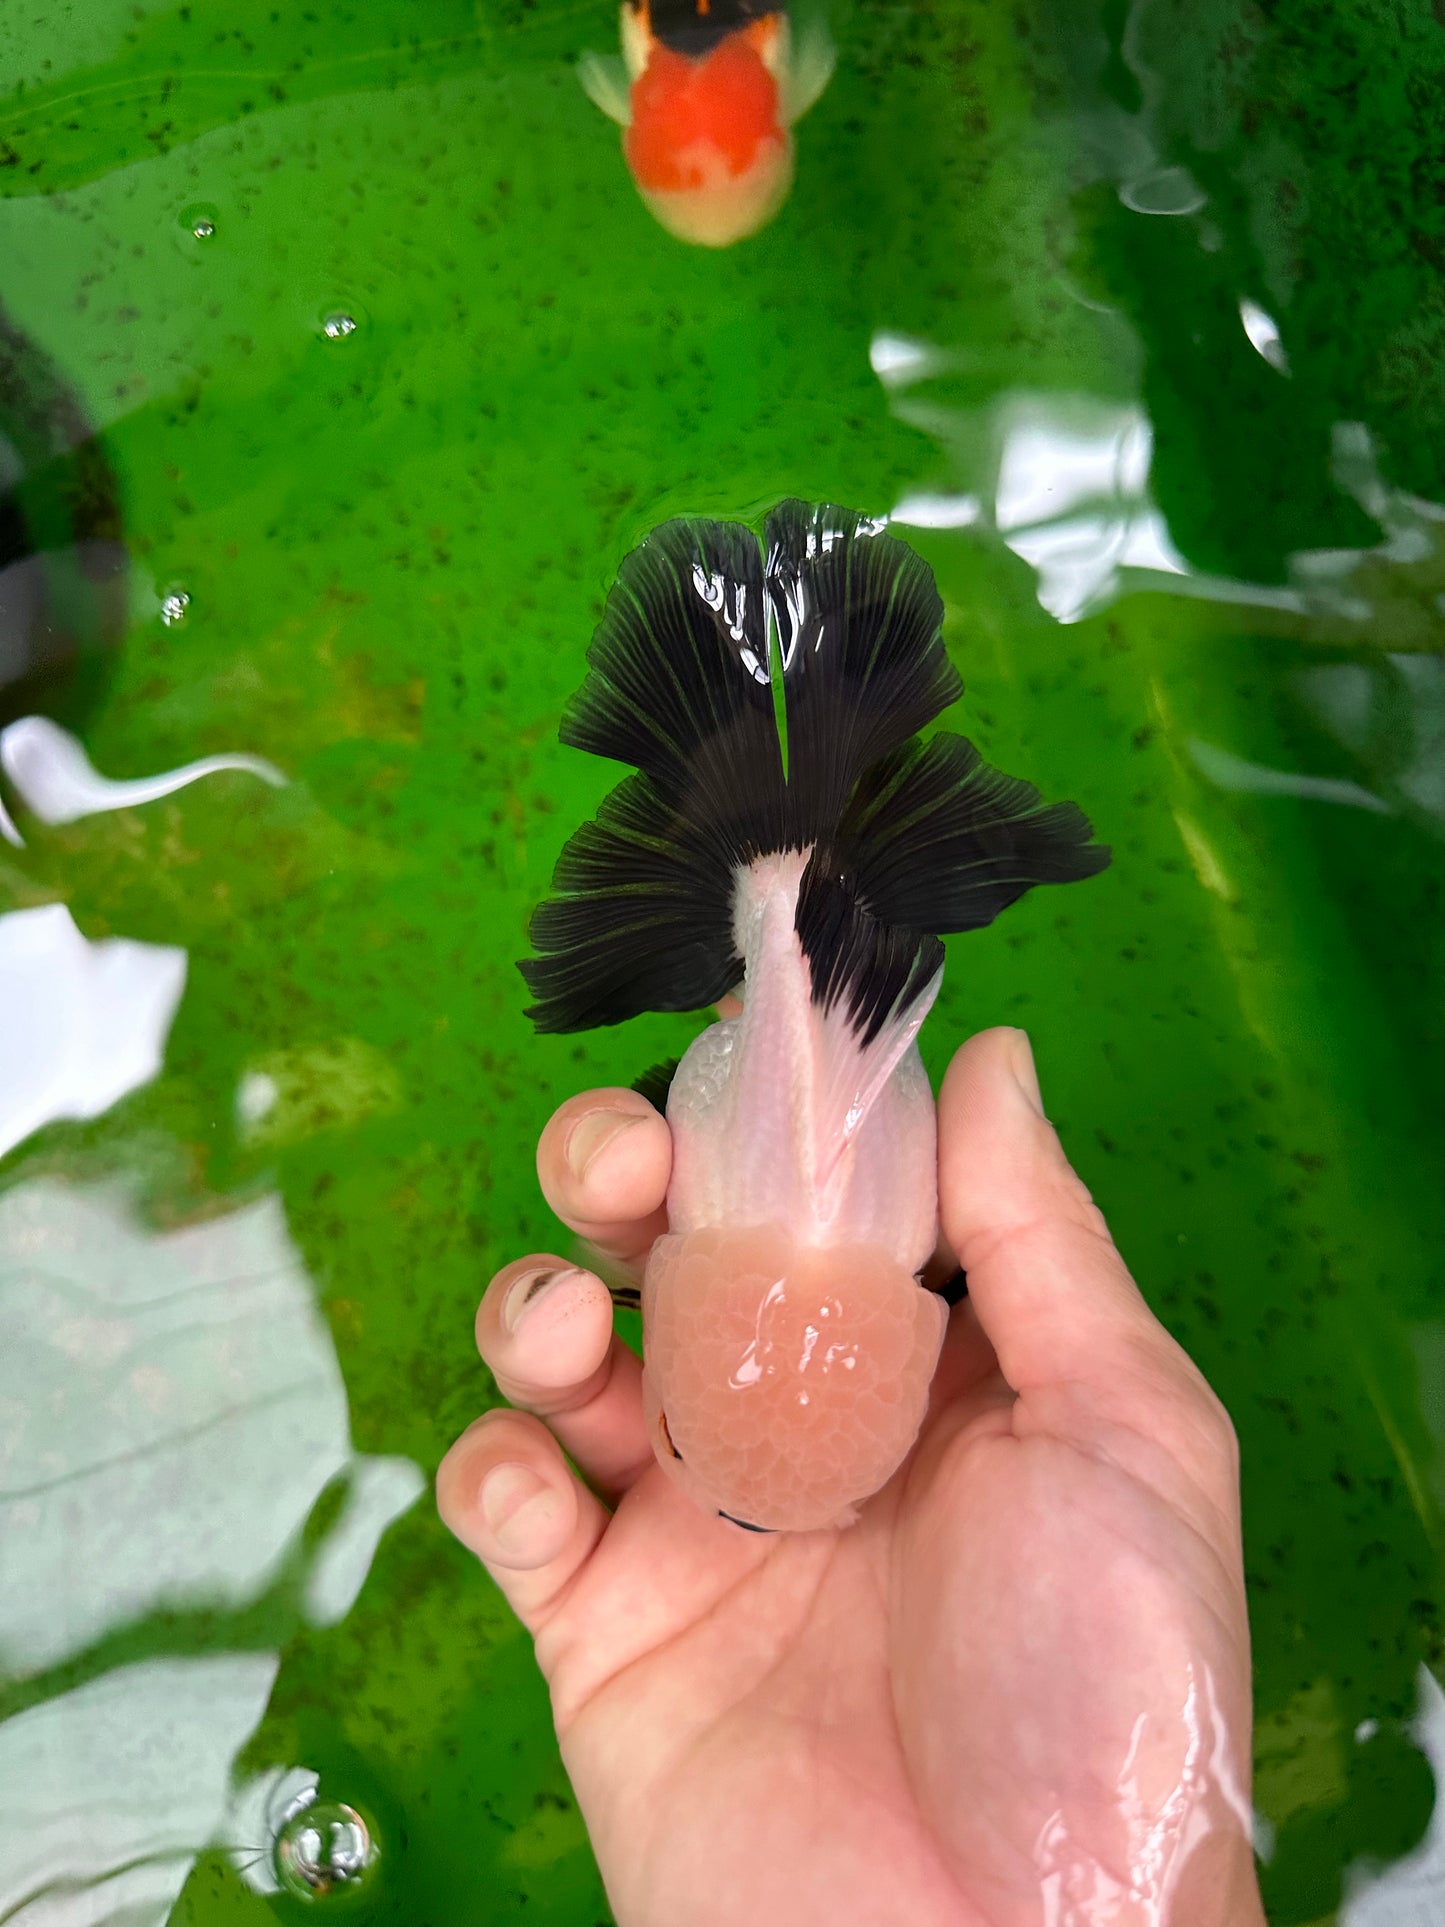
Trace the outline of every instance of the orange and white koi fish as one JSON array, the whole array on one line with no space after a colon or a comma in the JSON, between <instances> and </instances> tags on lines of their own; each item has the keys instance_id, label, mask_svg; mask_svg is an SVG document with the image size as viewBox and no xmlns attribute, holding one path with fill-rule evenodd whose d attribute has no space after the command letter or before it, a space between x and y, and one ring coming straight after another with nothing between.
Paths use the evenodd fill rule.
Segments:
<instances>
[{"instance_id":1,"label":"orange and white koi fish","mask_svg":"<svg viewBox=\"0 0 1445 1927\"><path fill-rule=\"evenodd\" d=\"M929 568L880 524L835 506L787 502L768 515L762 544L741 524L683 519L663 524L623 561L561 734L567 744L636 766L567 844L530 932L536 955L524 965L539 1030L574 1031L652 1011L697 1010L742 984L741 1010L704 1029L675 1068L665 1105L673 1143L667 1233L653 1246L642 1285L644 1409L658 1463L701 1504L748 1528L804 1530L846 1524L906 1458L922 1422L947 1317L942 1299L918 1279L938 1236L934 1102L915 1039L941 983L944 933L981 928L1033 885L1088 878L1108 862L1082 813L990 768L962 737L916 734L962 690L941 639L942 605Z\"/></svg>"},{"instance_id":2,"label":"orange and white koi fish","mask_svg":"<svg viewBox=\"0 0 1445 1927\"><path fill-rule=\"evenodd\" d=\"M582 84L595 103L624 127L624 153L640 195L663 227L683 241L721 248L756 232L775 216L787 197L794 174L793 124L818 100L833 70L834 52L821 24L795 33L785 9L766 0L623 0L621 11L622 59L585 55L578 66Z\"/></svg>"}]
</instances>

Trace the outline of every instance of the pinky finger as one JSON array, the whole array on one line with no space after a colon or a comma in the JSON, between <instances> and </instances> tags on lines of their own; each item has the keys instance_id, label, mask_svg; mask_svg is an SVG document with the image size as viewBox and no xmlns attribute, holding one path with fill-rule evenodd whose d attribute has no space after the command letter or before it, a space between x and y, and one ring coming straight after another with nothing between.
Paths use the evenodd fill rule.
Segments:
<instances>
[{"instance_id":1,"label":"pinky finger","mask_svg":"<svg viewBox=\"0 0 1445 1927\"><path fill-rule=\"evenodd\" d=\"M446 1454L437 1473L437 1506L445 1524L484 1564L519 1619L535 1637L587 1562L603 1533L611 1515L570 1470L555 1439L542 1423L526 1414L498 1410L476 1420Z\"/></svg>"}]
</instances>

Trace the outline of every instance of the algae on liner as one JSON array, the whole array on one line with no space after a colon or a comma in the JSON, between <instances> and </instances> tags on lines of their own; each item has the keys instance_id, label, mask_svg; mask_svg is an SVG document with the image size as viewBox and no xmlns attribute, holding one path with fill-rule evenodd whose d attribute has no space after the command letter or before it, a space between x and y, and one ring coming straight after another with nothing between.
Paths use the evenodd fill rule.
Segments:
<instances>
[{"instance_id":1,"label":"algae on liner","mask_svg":"<svg viewBox=\"0 0 1445 1927\"><path fill-rule=\"evenodd\" d=\"M941 983L944 934L982 927L1035 883L1085 879L1109 862L1075 804L1045 805L1033 786L989 768L964 738L915 734L962 692L941 640L942 606L929 567L878 523L836 506L787 501L768 515L762 544L741 524L681 518L662 525L623 561L589 653L589 675L562 720L562 742L636 767L566 844L530 931L536 957L522 964L540 1031L577 1031L652 1011L695 1010L738 989L744 1007L697 1037L675 1072L665 1107L674 1145L666 1235L653 1247L643 1283L644 1401L656 1456L698 1503L754 1528L803 1530L847 1523L898 1466L918 1436L947 1310L918 1280L938 1232L934 1105L915 1039Z\"/></svg>"}]
</instances>

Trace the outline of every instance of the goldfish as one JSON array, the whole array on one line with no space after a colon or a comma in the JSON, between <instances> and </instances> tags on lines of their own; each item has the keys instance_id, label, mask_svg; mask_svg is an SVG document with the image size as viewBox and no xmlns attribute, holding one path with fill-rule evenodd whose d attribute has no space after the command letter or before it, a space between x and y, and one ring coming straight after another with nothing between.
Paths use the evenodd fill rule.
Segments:
<instances>
[{"instance_id":1,"label":"goldfish","mask_svg":"<svg viewBox=\"0 0 1445 1927\"><path fill-rule=\"evenodd\" d=\"M1076 804L1045 805L1034 786L991 768L958 734L919 735L963 690L942 640L943 608L930 568L882 522L833 505L785 501L768 515L761 544L744 524L684 517L660 525L622 562L560 732L563 743L634 768L565 844L529 931L534 955L522 964L538 1030L561 1033L617 1023L645 1011L695 1011L737 995L680 1058L665 1099L673 1149L665 1231L642 1276L643 1400L656 1459L700 1505L754 1531L846 1526L907 1457L922 1424L948 1312L920 1279L938 1237L934 1101L916 1040L941 985L945 934L981 928L1035 884L1086 879L1110 860Z\"/></svg>"},{"instance_id":2,"label":"goldfish","mask_svg":"<svg viewBox=\"0 0 1445 1927\"><path fill-rule=\"evenodd\" d=\"M820 25L795 34L785 8L759 0L623 0L620 12L622 58L585 55L578 65L582 84L595 103L624 127L624 154L639 193L662 227L684 242L723 248L760 230L786 201L795 170L792 127L815 102L831 77L834 51Z\"/></svg>"}]
</instances>

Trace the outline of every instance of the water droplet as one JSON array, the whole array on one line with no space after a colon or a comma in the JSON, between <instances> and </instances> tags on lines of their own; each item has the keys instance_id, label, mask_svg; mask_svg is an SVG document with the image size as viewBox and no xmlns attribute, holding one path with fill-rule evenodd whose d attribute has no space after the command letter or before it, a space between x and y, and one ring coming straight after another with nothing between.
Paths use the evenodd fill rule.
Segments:
<instances>
[{"instance_id":1,"label":"water droplet","mask_svg":"<svg viewBox=\"0 0 1445 1927\"><path fill-rule=\"evenodd\" d=\"M215 232L215 223L205 216L197 218L193 223L191 231L198 240L204 240L213 236Z\"/></svg>"},{"instance_id":2,"label":"water droplet","mask_svg":"<svg viewBox=\"0 0 1445 1927\"><path fill-rule=\"evenodd\" d=\"M161 605L161 619L166 626L173 626L183 621L187 613L191 599L189 593L181 588L169 592L163 597Z\"/></svg>"},{"instance_id":3,"label":"water droplet","mask_svg":"<svg viewBox=\"0 0 1445 1927\"><path fill-rule=\"evenodd\" d=\"M351 314L341 311L334 311L325 317L322 324L323 333L329 339L339 339L347 337L356 331L357 321Z\"/></svg>"},{"instance_id":4,"label":"water droplet","mask_svg":"<svg viewBox=\"0 0 1445 1927\"><path fill-rule=\"evenodd\" d=\"M366 1884L380 1856L367 1822L355 1808L337 1800L317 1800L310 1795L285 1818L274 1839L273 1856L276 1875L286 1892L313 1899L339 1890L354 1891Z\"/></svg>"}]
</instances>

